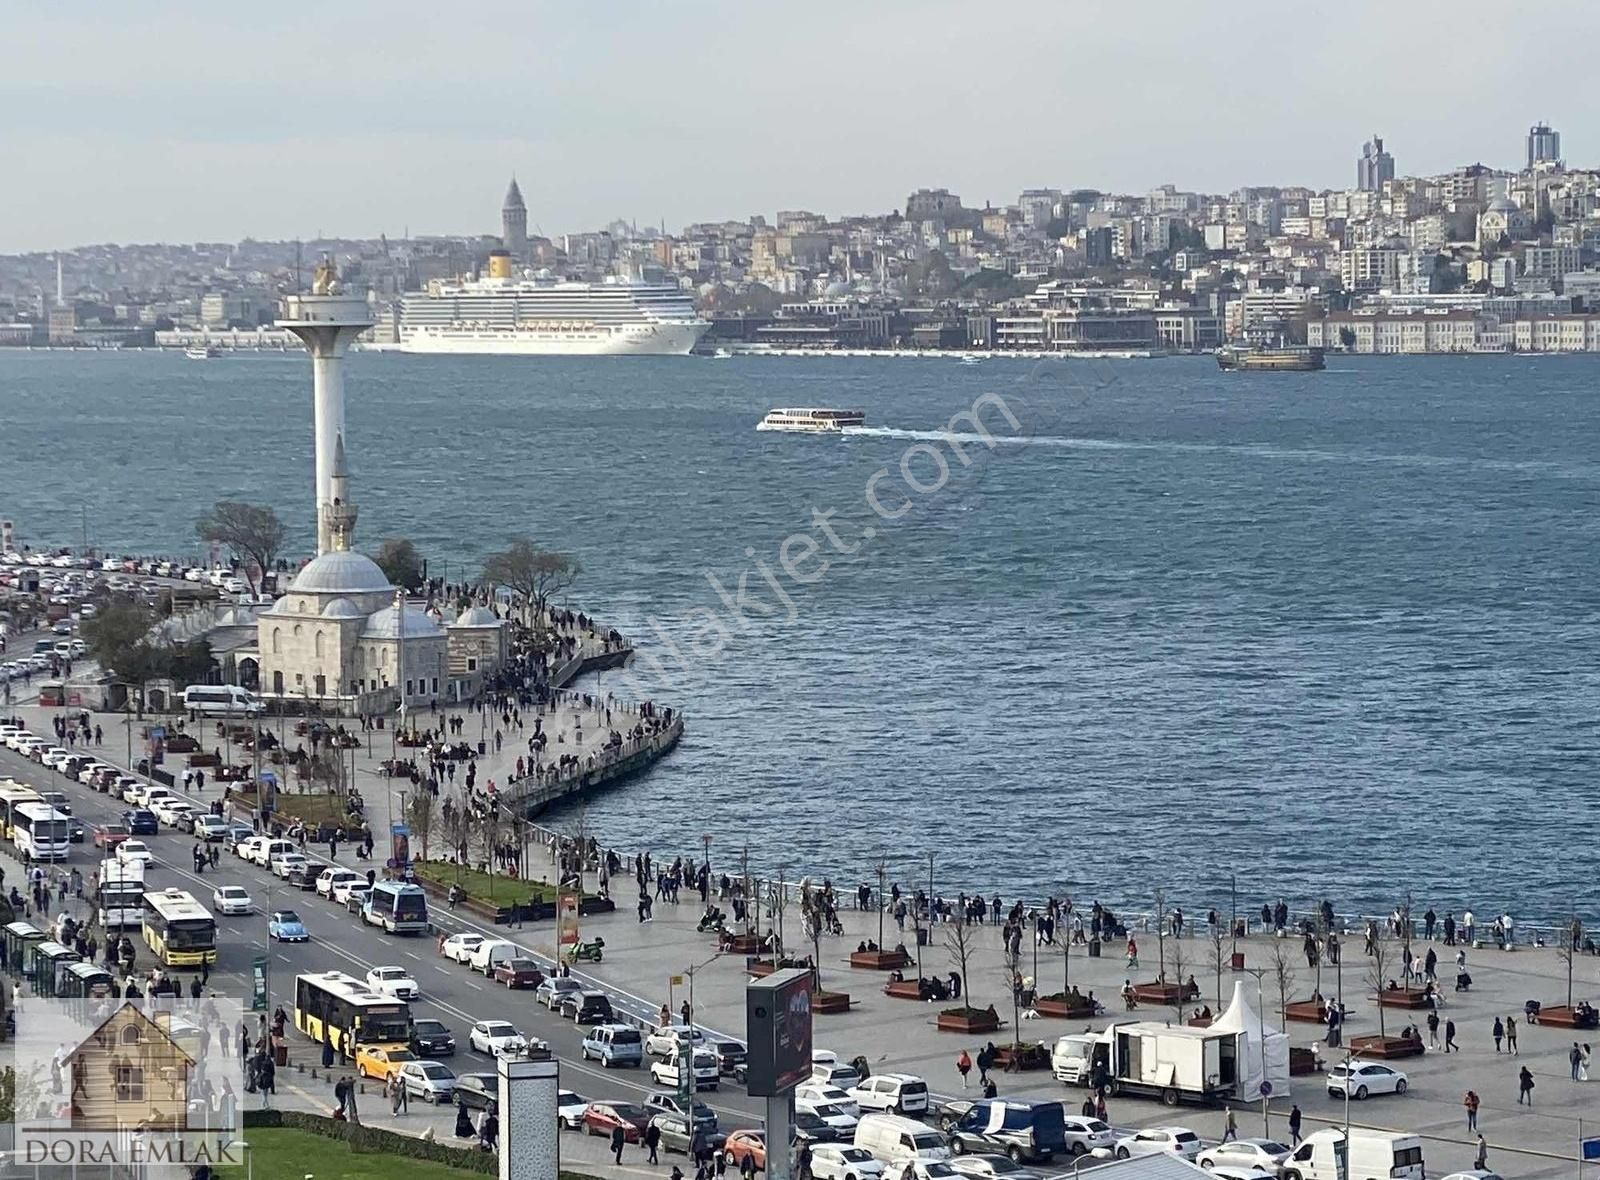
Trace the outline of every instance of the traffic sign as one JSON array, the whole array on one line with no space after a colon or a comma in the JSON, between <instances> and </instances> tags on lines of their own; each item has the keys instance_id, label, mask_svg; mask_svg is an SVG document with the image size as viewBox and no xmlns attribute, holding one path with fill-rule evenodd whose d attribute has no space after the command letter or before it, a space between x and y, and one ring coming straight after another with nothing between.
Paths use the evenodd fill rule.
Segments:
<instances>
[{"instance_id":1,"label":"traffic sign","mask_svg":"<svg viewBox=\"0 0 1600 1180\"><path fill-rule=\"evenodd\" d=\"M1600 1137L1592 1137L1581 1140L1581 1152L1583 1160L1600 1160Z\"/></svg>"},{"instance_id":2,"label":"traffic sign","mask_svg":"<svg viewBox=\"0 0 1600 1180\"><path fill-rule=\"evenodd\" d=\"M1263 1097L1269 1097L1273 1092L1272 1084L1267 1080L1263 1080L1260 1086L1260 1092Z\"/></svg>"}]
</instances>

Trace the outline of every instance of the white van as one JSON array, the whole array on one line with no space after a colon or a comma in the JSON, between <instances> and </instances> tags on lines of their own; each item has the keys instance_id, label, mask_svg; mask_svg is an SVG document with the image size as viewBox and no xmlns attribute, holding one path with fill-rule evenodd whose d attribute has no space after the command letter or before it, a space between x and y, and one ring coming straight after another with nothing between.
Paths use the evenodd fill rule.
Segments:
<instances>
[{"instance_id":1,"label":"white van","mask_svg":"<svg viewBox=\"0 0 1600 1180\"><path fill-rule=\"evenodd\" d=\"M496 964L516 958L533 958L528 951L509 941L484 939L472 952L468 960L470 968L486 976L492 976Z\"/></svg>"},{"instance_id":2,"label":"white van","mask_svg":"<svg viewBox=\"0 0 1600 1180\"><path fill-rule=\"evenodd\" d=\"M1348 1180L1424 1180L1423 1141L1415 1134L1352 1129L1350 1134ZM1335 1148L1343 1137L1341 1129L1323 1129L1315 1132L1306 1138L1282 1164L1281 1180L1342 1180L1340 1167L1335 1155Z\"/></svg>"},{"instance_id":3,"label":"white van","mask_svg":"<svg viewBox=\"0 0 1600 1180\"><path fill-rule=\"evenodd\" d=\"M264 707L259 697L236 685L190 685L184 691L184 710L203 715L223 715L253 717L262 713Z\"/></svg>"},{"instance_id":4,"label":"white van","mask_svg":"<svg viewBox=\"0 0 1600 1180\"><path fill-rule=\"evenodd\" d=\"M942 1161L950 1158L951 1153L944 1136L927 1124L895 1115L881 1114L864 1114L857 1125L854 1137L854 1146L865 1150L887 1165L898 1164L913 1160Z\"/></svg>"}]
</instances>

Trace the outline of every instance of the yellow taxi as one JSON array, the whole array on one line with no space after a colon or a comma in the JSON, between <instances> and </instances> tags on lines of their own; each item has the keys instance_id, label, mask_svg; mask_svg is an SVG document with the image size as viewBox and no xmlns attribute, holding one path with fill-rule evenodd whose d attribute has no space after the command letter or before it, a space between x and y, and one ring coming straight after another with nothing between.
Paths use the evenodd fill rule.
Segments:
<instances>
[{"instance_id":1,"label":"yellow taxi","mask_svg":"<svg viewBox=\"0 0 1600 1180\"><path fill-rule=\"evenodd\" d=\"M358 1075L364 1078L373 1078L386 1081L393 1074L397 1074L407 1062L418 1060L409 1049L378 1046L357 1045L355 1062Z\"/></svg>"}]
</instances>

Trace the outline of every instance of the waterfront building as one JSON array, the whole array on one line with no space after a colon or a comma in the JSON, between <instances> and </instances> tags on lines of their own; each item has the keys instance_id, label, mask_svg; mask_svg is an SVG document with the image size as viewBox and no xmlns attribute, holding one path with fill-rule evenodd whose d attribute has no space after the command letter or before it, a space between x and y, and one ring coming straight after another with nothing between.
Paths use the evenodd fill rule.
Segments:
<instances>
[{"instance_id":1,"label":"waterfront building","mask_svg":"<svg viewBox=\"0 0 1600 1180\"><path fill-rule=\"evenodd\" d=\"M1381 190L1386 182L1393 180L1395 174L1393 157L1385 148L1381 137L1374 135L1363 147L1357 162L1357 188L1365 192L1376 192Z\"/></svg>"},{"instance_id":2,"label":"waterfront building","mask_svg":"<svg viewBox=\"0 0 1600 1180\"><path fill-rule=\"evenodd\" d=\"M1531 170L1541 163L1560 161L1560 134L1542 121L1530 127L1526 142L1526 152L1527 168Z\"/></svg>"}]
</instances>

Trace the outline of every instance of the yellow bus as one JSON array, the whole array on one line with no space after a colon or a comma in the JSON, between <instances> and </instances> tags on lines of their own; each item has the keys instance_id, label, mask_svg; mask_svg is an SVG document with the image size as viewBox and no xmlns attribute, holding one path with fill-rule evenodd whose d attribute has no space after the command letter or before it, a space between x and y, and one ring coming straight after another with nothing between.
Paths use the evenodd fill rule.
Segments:
<instances>
[{"instance_id":1,"label":"yellow bus","mask_svg":"<svg viewBox=\"0 0 1600 1180\"><path fill-rule=\"evenodd\" d=\"M14 840L15 826L15 808L27 803L44 803L43 798L37 790L10 779L0 780L0 838L8 842Z\"/></svg>"},{"instance_id":2,"label":"yellow bus","mask_svg":"<svg viewBox=\"0 0 1600 1180\"><path fill-rule=\"evenodd\" d=\"M142 919L144 940L160 962L168 967L198 967L217 963L216 925L212 914L189 893L176 889L145 892Z\"/></svg>"},{"instance_id":3,"label":"yellow bus","mask_svg":"<svg viewBox=\"0 0 1600 1180\"><path fill-rule=\"evenodd\" d=\"M363 982L338 970L321 973L299 975L296 980L294 1018L295 1027L313 1041L331 1044L336 1051L353 1058L356 1045L377 1046L393 1049L409 1048L411 1036L411 1013L406 1001L376 993Z\"/></svg>"}]
</instances>

